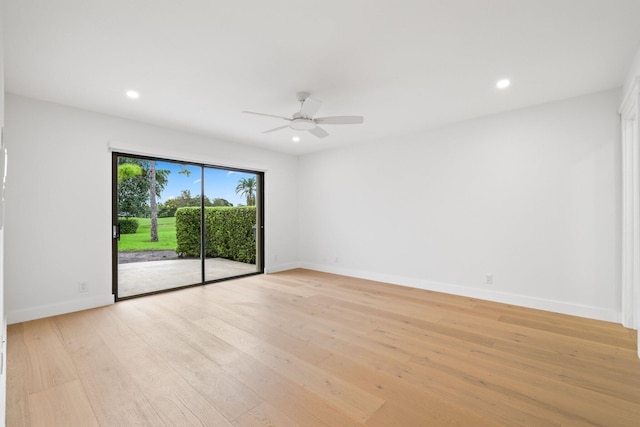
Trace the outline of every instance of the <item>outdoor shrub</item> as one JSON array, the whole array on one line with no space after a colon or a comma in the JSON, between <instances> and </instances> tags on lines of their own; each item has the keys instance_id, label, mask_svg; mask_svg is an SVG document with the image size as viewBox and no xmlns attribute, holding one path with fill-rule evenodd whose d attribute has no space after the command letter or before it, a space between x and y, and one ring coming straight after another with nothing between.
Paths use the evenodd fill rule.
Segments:
<instances>
[{"instance_id":1,"label":"outdoor shrub","mask_svg":"<svg viewBox=\"0 0 640 427\"><path fill-rule=\"evenodd\" d=\"M119 218L120 234L135 234L137 231L139 224L139 222L134 218Z\"/></svg>"},{"instance_id":2,"label":"outdoor shrub","mask_svg":"<svg viewBox=\"0 0 640 427\"><path fill-rule=\"evenodd\" d=\"M254 234L254 229L256 222L256 207L205 207L205 248L207 257L218 257L246 263L256 263L256 249ZM176 210L176 226L177 252L182 255L200 257L200 207L186 207Z\"/></svg>"},{"instance_id":3,"label":"outdoor shrub","mask_svg":"<svg viewBox=\"0 0 640 427\"><path fill-rule=\"evenodd\" d=\"M184 255L198 257L200 256L200 207L186 207L184 208L179 208L176 212L176 239L177 243L176 252L183 257Z\"/></svg>"}]
</instances>

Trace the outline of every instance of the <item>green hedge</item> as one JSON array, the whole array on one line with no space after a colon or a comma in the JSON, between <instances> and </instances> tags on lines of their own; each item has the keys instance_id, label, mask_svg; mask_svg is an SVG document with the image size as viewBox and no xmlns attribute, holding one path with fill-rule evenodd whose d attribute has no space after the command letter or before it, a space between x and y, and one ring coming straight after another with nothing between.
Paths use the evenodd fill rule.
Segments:
<instances>
[{"instance_id":1,"label":"green hedge","mask_svg":"<svg viewBox=\"0 0 640 427\"><path fill-rule=\"evenodd\" d=\"M136 219L132 218L128 218L124 217L125 218L119 218L118 222L120 227L120 234L135 234L137 231L139 223Z\"/></svg>"},{"instance_id":2,"label":"green hedge","mask_svg":"<svg viewBox=\"0 0 640 427\"><path fill-rule=\"evenodd\" d=\"M205 239L206 257L217 257L247 263L256 264L256 244L254 236L254 227L256 223L256 207L205 207ZM200 207L186 207L177 209L176 214L176 232L177 246L176 251L180 256L200 257Z\"/></svg>"}]
</instances>

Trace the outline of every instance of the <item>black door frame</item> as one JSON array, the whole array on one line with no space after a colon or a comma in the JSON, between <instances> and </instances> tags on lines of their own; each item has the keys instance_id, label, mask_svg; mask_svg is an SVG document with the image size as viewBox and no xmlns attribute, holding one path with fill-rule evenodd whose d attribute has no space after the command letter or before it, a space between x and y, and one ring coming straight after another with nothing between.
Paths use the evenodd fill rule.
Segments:
<instances>
[{"instance_id":1,"label":"black door frame","mask_svg":"<svg viewBox=\"0 0 640 427\"><path fill-rule=\"evenodd\" d=\"M198 286L260 274L264 274L264 262L265 258L264 247L264 204L264 172L202 163L127 153L123 152L112 152L112 256L112 292L116 302L122 300ZM147 160L161 161L200 167L201 171L201 282L188 285L181 285L173 288L124 297L118 297L118 239L119 235L118 224L118 207L117 203L118 197L117 190L118 182L117 177L118 157L132 157ZM256 206L256 272L233 276L220 279L205 281L205 261L206 255L204 247L206 243L204 221L205 214L204 207L204 168L212 168L230 171L255 174L257 183Z\"/></svg>"}]
</instances>

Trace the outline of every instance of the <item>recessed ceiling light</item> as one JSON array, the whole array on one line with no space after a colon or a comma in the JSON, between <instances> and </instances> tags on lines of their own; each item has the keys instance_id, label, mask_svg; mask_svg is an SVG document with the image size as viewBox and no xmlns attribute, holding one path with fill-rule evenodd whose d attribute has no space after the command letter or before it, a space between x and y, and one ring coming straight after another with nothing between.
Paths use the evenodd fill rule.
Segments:
<instances>
[{"instance_id":1,"label":"recessed ceiling light","mask_svg":"<svg viewBox=\"0 0 640 427\"><path fill-rule=\"evenodd\" d=\"M294 142L298 142L300 141L300 137L298 136L293 136L292 141Z\"/></svg>"},{"instance_id":2,"label":"recessed ceiling light","mask_svg":"<svg viewBox=\"0 0 640 427\"><path fill-rule=\"evenodd\" d=\"M137 91L133 90L130 90L126 92L126 96L131 99L137 99L141 96L140 95Z\"/></svg>"},{"instance_id":3,"label":"recessed ceiling light","mask_svg":"<svg viewBox=\"0 0 640 427\"><path fill-rule=\"evenodd\" d=\"M510 80L506 79L501 79L496 83L496 87L499 89L504 89L510 86Z\"/></svg>"}]
</instances>

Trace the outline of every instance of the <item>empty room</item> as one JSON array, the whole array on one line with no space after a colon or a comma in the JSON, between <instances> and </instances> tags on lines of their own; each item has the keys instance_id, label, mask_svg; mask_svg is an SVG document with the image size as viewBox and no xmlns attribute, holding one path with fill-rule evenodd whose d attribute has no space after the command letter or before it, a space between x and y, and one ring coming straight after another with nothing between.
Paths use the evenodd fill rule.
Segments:
<instances>
[{"instance_id":1,"label":"empty room","mask_svg":"<svg viewBox=\"0 0 640 427\"><path fill-rule=\"evenodd\" d=\"M187 1L1 0L0 217L0 425L15 426L527 426L640 426L640 148L640 0L463 0Z\"/></svg>"}]
</instances>

